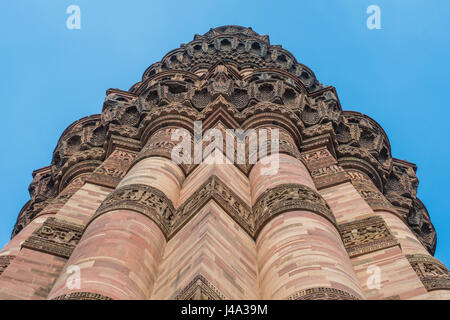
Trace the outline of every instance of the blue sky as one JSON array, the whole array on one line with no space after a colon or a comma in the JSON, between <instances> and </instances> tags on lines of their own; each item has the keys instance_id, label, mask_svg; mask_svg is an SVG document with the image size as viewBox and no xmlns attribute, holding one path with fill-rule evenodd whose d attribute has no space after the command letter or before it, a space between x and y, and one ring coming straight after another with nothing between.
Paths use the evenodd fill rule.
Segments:
<instances>
[{"instance_id":1,"label":"blue sky","mask_svg":"<svg viewBox=\"0 0 450 320\"><path fill-rule=\"evenodd\" d=\"M375 0L259 1L168 1L16 0L1 2L0 7L0 86L2 111L0 173L2 180L0 187L0 248L7 242L19 211L29 198L27 188L31 180L31 171L50 164L52 152L60 135L70 123L87 115L100 113L106 90L110 88L128 89L139 80L146 68L163 57L167 52L192 39L195 33L205 33L212 27L229 24L250 26L260 34L269 34L272 44L280 44L295 55L298 61L311 68L321 83L336 86L343 109L362 112L376 120L388 134L394 156L417 164L420 183L418 195L427 207L438 233L437 257L450 267L450 230L449 203L450 163L449 134L450 38L450 1ZM366 26L366 8L373 3L381 8L381 30L369 30ZM73 3L81 8L81 30L66 29L66 8Z\"/></svg>"}]
</instances>

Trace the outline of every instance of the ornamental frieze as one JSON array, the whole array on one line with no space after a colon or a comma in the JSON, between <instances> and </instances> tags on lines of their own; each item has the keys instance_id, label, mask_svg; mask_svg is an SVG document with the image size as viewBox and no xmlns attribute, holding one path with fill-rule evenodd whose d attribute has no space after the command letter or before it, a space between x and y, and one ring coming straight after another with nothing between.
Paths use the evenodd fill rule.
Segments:
<instances>
[{"instance_id":1,"label":"ornamental frieze","mask_svg":"<svg viewBox=\"0 0 450 320\"><path fill-rule=\"evenodd\" d=\"M212 199L220 206L242 227L251 235L253 236L254 230L254 223L251 208L248 207L242 199L238 196L224 183L216 176L211 176L193 195L188 198L178 210L172 225L173 229L171 234L173 234L191 217L196 213L208 202Z\"/></svg>"},{"instance_id":2,"label":"ornamental frieze","mask_svg":"<svg viewBox=\"0 0 450 320\"><path fill-rule=\"evenodd\" d=\"M166 197L164 193L153 187L141 184L130 184L132 185L127 185L113 191L102 203L89 223L90 223L101 215L107 212L124 209L138 212L148 217L156 223L162 230L165 236L168 236L170 229L171 222L173 219L175 212L172 202Z\"/></svg>"},{"instance_id":3,"label":"ornamental frieze","mask_svg":"<svg viewBox=\"0 0 450 320\"><path fill-rule=\"evenodd\" d=\"M225 300L226 298L211 282L201 275L197 275L189 284L176 295L175 300Z\"/></svg>"},{"instance_id":4,"label":"ornamental frieze","mask_svg":"<svg viewBox=\"0 0 450 320\"><path fill-rule=\"evenodd\" d=\"M84 226L57 219L54 217L49 217L43 224L43 225L33 232L31 236L26 239L22 246L23 247L47 253L65 258L69 258L73 250L79 241L84 230Z\"/></svg>"},{"instance_id":5,"label":"ornamental frieze","mask_svg":"<svg viewBox=\"0 0 450 320\"><path fill-rule=\"evenodd\" d=\"M319 288L312 288L300 291L288 297L287 300L360 300L360 299L349 293L342 290L337 289L333 288L317 287Z\"/></svg>"},{"instance_id":6,"label":"ornamental frieze","mask_svg":"<svg viewBox=\"0 0 450 320\"><path fill-rule=\"evenodd\" d=\"M113 300L112 298L105 296L101 294L90 292L73 292L64 295L58 296L52 299L53 300Z\"/></svg>"},{"instance_id":7,"label":"ornamental frieze","mask_svg":"<svg viewBox=\"0 0 450 320\"><path fill-rule=\"evenodd\" d=\"M371 217L360 219L352 222L341 224L339 226L341 237L345 247L350 257L354 257L387 248L395 246L399 244L381 216L371 216Z\"/></svg>"},{"instance_id":8,"label":"ornamental frieze","mask_svg":"<svg viewBox=\"0 0 450 320\"><path fill-rule=\"evenodd\" d=\"M448 269L437 259L429 255L421 254L414 254L412 255L406 255L407 259L427 290L429 291L436 290L450 290L450 273Z\"/></svg>"},{"instance_id":9,"label":"ornamental frieze","mask_svg":"<svg viewBox=\"0 0 450 320\"><path fill-rule=\"evenodd\" d=\"M347 172L351 179L352 184L362 197L369 205L373 210L388 209L392 210L394 209L392 205L379 190L368 177L361 173L353 170L348 170Z\"/></svg>"},{"instance_id":10,"label":"ornamental frieze","mask_svg":"<svg viewBox=\"0 0 450 320\"><path fill-rule=\"evenodd\" d=\"M262 193L253 206L253 214L255 221L255 229L257 234L265 224L275 216L286 211L301 210L311 211L320 215L327 219L334 225L336 225L335 218L325 200L317 192L310 188L299 184L282 184L284 185L279 185Z\"/></svg>"},{"instance_id":11,"label":"ornamental frieze","mask_svg":"<svg viewBox=\"0 0 450 320\"><path fill-rule=\"evenodd\" d=\"M338 165L336 160L327 147L321 147L311 151L306 151L301 154L303 161L310 172L316 187L318 190L329 187L349 181L349 177L341 166Z\"/></svg>"},{"instance_id":12,"label":"ornamental frieze","mask_svg":"<svg viewBox=\"0 0 450 320\"><path fill-rule=\"evenodd\" d=\"M345 169L354 169L363 172L368 175L377 187L379 189L382 191L386 180L387 173L387 169L382 166L376 159L367 149L355 147L350 145L340 145L336 149L337 157L339 164Z\"/></svg>"},{"instance_id":13,"label":"ornamental frieze","mask_svg":"<svg viewBox=\"0 0 450 320\"><path fill-rule=\"evenodd\" d=\"M304 210L311 211L323 216L336 226L335 218L325 201L317 192L303 185L293 184L281 185L269 190L265 191L251 208L223 182L216 176L212 176L176 210L169 199L160 191L150 186L137 184L129 185L117 189L106 198L97 210L91 221L106 212L123 209L136 211L147 216L157 224L168 240L209 201L213 200L251 236L256 238L260 230L270 219L283 212L295 210Z\"/></svg>"},{"instance_id":14,"label":"ornamental frieze","mask_svg":"<svg viewBox=\"0 0 450 320\"><path fill-rule=\"evenodd\" d=\"M116 149L111 154L101 165L96 168L93 172L86 180L87 182L112 188L116 187L125 175L128 169L136 156L135 152Z\"/></svg>"},{"instance_id":15,"label":"ornamental frieze","mask_svg":"<svg viewBox=\"0 0 450 320\"><path fill-rule=\"evenodd\" d=\"M327 148L324 147L319 149L302 153L301 156L306 164L308 168L311 172L315 170L335 164L336 164L336 161Z\"/></svg>"}]
</instances>

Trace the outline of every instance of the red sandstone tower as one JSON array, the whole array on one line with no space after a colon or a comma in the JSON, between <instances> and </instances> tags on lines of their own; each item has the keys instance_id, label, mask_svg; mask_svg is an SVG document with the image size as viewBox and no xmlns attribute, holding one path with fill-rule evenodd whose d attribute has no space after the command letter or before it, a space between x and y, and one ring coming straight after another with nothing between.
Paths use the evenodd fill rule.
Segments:
<instances>
[{"instance_id":1,"label":"red sandstone tower","mask_svg":"<svg viewBox=\"0 0 450 320\"><path fill-rule=\"evenodd\" d=\"M320 85L311 70L296 61L292 54L249 28L225 26L214 29L173 51L145 71L142 79L128 91L108 89L102 113L81 119L68 127L59 140L50 166L35 171L29 189L31 197L20 212L10 241L0 252L0 299L450 299L450 273L434 256L436 234L426 208L416 196L417 182L416 165L392 157L388 136L374 120L357 112L343 111L334 88ZM205 160L214 155L226 153L225 147L208 148L208 141L199 140L203 151L199 162L179 163L173 159L173 151L179 141L173 139L178 129L186 133L194 157L196 140L195 123L201 123L200 136L213 128L230 138L225 145L236 147L235 136L227 129L278 131L277 142L271 135L266 146L278 145L277 151L270 150L265 157L257 156L256 163L250 162L252 135L245 136L246 160L239 162L233 157L223 164ZM265 174L264 167L275 163L275 173Z\"/></svg>"}]
</instances>

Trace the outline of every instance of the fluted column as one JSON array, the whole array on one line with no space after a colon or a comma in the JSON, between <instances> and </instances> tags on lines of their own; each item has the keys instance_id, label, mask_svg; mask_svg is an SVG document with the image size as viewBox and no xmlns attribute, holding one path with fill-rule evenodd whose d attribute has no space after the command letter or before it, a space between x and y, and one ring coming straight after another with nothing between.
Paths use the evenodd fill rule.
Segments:
<instances>
[{"instance_id":1,"label":"fluted column","mask_svg":"<svg viewBox=\"0 0 450 320\"><path fill-rule=\"evenodd\" d=\"M253 212L256 220L256 229L260 228L257 238L258 260L262 299L364 299L360 285L353 271L352 265L342 242L333 216L326 203L317 192L312 179L307 169L301 161L291 156L283 154L275 154L268 157L279 157L279 166L278 173L274 175L261 175L261 169L263 165L260 160L253 168L250 174L250 181L252 193ZM274 161L270 158L265 160Z\"/></svg>"},{"instance_id":2,"label":"fluted column","mask_svg":"<svg viewBox=\"0 0 450 320\"><path fill-rule=\"evenodd\" d=\"M0 297L6 299L46 299L49 293L81 236L85 225L92 217L99 206L124 174L135 155L134 151L120 148L114 138L110 138L110 153L106 160L93 170L91 161L82 161L77 163L69 169L62 179L66 184L57 197L38 213L31 223L22 230L8 243L3 252L15 254L0 277Z\"/></svg>"},{"instance_id":3,"label":"fluted column","mask_svg":"<svg viewBox=\"0 0 450 320\"><path fill-rule=\"evenodd\" d=\"M169 225L169 219L173 216L184 174L177 164L166 158L158 156L142 157L138 154L138 160L120 182L115 190L105 200L88 223L83 235L47 299L71 299L72 297L124 299L149 299L158 270L158 265L165 246ZM68 288L66 282L70 274L66 272L72 266L78 266L80 270L80 288ZM149 150L144 148L141 155ZM148 144L152 142L151 138Z\"/></svg>"},{"instance_id":4,"label":"fluted column","mask_svg":"<svg viewBox=\"0 0 450 320\"><path fill-rule=\"evenodd\" d=\"M248 222L250 218L250 189L248 179L234 164L212 164L207 161L200 164L189 174L183 184L176 218L172 227L171 237L166 247L159 274L151 299L259 299L255 243L252 237ZM217 149L213 152L222 152Z\"/></svg>"}]
</instances>

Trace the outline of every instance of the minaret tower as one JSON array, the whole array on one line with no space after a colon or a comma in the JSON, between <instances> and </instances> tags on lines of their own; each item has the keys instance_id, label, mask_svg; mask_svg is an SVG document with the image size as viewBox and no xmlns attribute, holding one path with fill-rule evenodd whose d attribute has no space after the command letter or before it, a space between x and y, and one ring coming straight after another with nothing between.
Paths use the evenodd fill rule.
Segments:
<instances>
[{"instance_id":1,"label":"minaret tower","mask_svg":"<svg viewBox=\"0 0 450 320\"><path fill-rule=\"evenodd\" d=\"M320 84L312 71L279 45L271 45L268 36L240 26L224 26L215 28L170 52L144 72L142 79L127 91L108 89L101 113L75 121L61 135L49 166L35 171L29 189L31 198L20 212L9 243L0 252L0 299L352 299L450 299L450 272L435 257L436 233L426 208L417 197L416 165L392 157L390 143L384 130L371 118L358 112L342 110L335 88Z\"/></svg>"}]
</instances>

